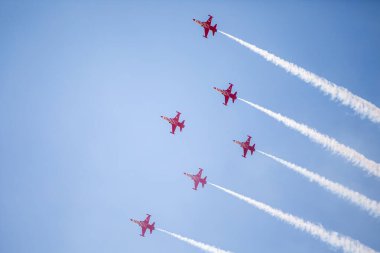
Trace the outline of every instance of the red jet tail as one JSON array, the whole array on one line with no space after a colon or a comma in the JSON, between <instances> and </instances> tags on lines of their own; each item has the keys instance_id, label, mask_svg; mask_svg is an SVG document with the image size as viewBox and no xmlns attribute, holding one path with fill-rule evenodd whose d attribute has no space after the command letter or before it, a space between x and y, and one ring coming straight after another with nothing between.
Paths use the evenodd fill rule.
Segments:
<instances>
[{"instance_id":1,"label":"red jet tail","mask_svg":"<svg viewBox=\"0 0 380 253\"><path fill-rule=\"evenodd\" d=\"M155 222L154 222L149 226L150 234L152 234L152 231L155 230Z\"/></svg>"},{"instance_id":2,"label":"red jet tail","mask_svg":"<svg viewBox=\"0 0 380 253\"><path fill-rule=\"evenodd\" d=\"M255 150L255 144L253 144L250 151L251 151L251 156Z\"/></svg>"},{"instance_id":3,"label":"red jet tail","mask_svg":"<svg viewBox=\"0 0 380 253\"><path fill-rule=\"evenodd\" d=\"M216 23L214 27L211 26L211 29L213 33L213 37L215 34L216 31L217 33L217 25Z\"/></svg>"},{"instance_id":4,"label":"red jet tail","mask_svg":"<svg viewBox=\"0 0 380 253\"><path fill-rule=\"evenodd\" d=\"M185 124L184 126L185 120L184 120L179 124L180 130L181 132L182 130L185 126Z\"/></svg>"},{"instance_id":5,"label":"red jet tail","mask_svg":"<svg viewBox=\"0 0 380 253\"><path fill-rule=\"evenodd\" d=\"M207 184L207 180L206 182L207 178L207 175L205 178L204 177L202 181L201 179L202 187L203 189L204 187L204 185Z\"/></svg>"},{"instance_id":6,"label":"red jet tail","mask_svg":"<svg viewBox=\"0 0 380 253\"><path fill-rule=\"evenodd\" d=\"M232 96L230 96L232 99L233 104L237 98L237 92L236 92L230 95Z\"/></svg>"}]
</instances>

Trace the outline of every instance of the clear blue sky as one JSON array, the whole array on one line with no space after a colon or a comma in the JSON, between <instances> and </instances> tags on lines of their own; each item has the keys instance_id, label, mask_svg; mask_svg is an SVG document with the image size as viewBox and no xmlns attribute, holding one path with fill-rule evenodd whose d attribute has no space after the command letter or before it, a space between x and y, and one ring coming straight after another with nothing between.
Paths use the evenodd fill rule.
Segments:
<instances>
[{"instance_id":1,"label":"clear blue sky","mask_svg":"<svg viewBox=\"0 0 380 253\"><path fill-rule=\"evenodd\" d=\"M227 108L222 105L223 99L211 86L226 87L228 82L233 82L240 96L307 124L358 150L369 158L380 162L380 127L355 115L351 110L332 101L320 92L220 34L204 40L202 29L192 22L192 18L205 20L210 13L220 29L276 54L345 87L380 106L380 3L375 1L188 1L47 1L4 1L0 3L0 252L73 252L199 252L195 248L157 231L146 238L139 237L140 229L129 218L143 219L148 212L158 227L235 252L334 252L330 246L208 185L196 192L192 190L192 182L183 175L184 171L195 173L201 166L210 181L359 240L374 249L380 250L380 222L356 206L335 196L271 160L258 154L243 160L241 149L231 141L252 135L257 148L308 168L380 202L380 181L325 150L301 135L239 101ZM161 119L160 115L174 116L176 110L180 110L187 124L183 132L172 137L169 124Z\"/></svg>"}]
</instances>

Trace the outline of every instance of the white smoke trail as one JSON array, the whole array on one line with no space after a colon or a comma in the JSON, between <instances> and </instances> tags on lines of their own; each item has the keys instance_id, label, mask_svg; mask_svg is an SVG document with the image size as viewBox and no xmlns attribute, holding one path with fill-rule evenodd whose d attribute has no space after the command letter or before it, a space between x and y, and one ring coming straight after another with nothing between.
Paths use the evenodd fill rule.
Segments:
<instances>
[{"instance_id":1,"label":"white smoke trail","mask_svg":"<svg viewBox=\"0 0 380 253\"><path fill-rule=\"evenodd\" d=\"M243 99L239 98L238 99L261 111L273 118L283 123L290 128L295 130L308 137L315 142L321 144L325 148L345 158L353 164L362 168L369 173L378 177L380 177L380 164L377 163L367 158L362 154L347 146L326 135L322 134L315 130L303 124L297 122L280 114Z\"/></svg>"},{"instance_id":2,"label":"white smoke trail","mask_svg":"<svg viewBox=\"0 0 380 253\"><path fill-rule=\"evenodd\" d=\"M375 217L380 217L380 203L371 199L340 184L329 180L324 177L317 174L297 165L290 162L284 160L273 155L271 155L259 150L256 150L260 153L278 162L309 179L310 181L314 181L324 188L328 190L342 198L346 199L359 206L368 212Z\"/></svg>"},{"instance_id":3,"label":"white smoke trail","mask_svg":"<svg viewBox=\"0 0 380 253\"><path fill-rule=\"evenodd\" d=\"M333 247L340 248L345 252L356 253L372 253L377 252L372 249L362 244L358 241L346 236L341 235L338 233L333 231L329 231L320 225L317 225L313 223L287 213L285 213L280 210L271 207L263 203L247 197L222 187L215 184L209 182L209 184L253 206L291 225L300 230L308 233L333 246Z\"/></svg>"},{"instance_id":4,"label":"white smoke trail","mask_svg":"<svg viewBox=\"0 0 380 253\"><path fill-rule=\"evenodd\" d=\"M177 234L167 231L163 229L156 228L156 230L158 230L169 235L187 243L200 249L206 252L215 253L232 253L229 251L227 251L219 249L213 246L208 245L201 242L196 241L192 239L187 238Z\"/></svg>"},{"instance_id":5,"label":"white smoke trail","mask_svg":"<svg viewBox=\"0 0 380 253\"><path fill-rule=\"evenodd\" d=\"M276 65L281 67L292 74L298 77L304 81L321 90L326 94L330 95L333 100L338 100L344 105L351 107L352 109L363 117L366 117L372 121L376 123L380 123L380 108L368 101L356 95L355 95L345 88L337 85L321 77L298 66L272 54L265 50L261 49L254 45L246 42L231 35L219 30L219 32L251 50L264 58L268 61L273 63Z\"/></svg>"}]
</instances>

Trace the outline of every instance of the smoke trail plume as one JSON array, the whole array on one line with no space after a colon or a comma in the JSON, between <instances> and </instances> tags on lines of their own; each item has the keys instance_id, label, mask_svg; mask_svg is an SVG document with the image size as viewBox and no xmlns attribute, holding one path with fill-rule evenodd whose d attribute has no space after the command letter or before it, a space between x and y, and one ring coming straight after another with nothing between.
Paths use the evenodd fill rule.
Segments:
<instances>
[{"instance_id":1,"label":"smoke trail plume","mask_svg":"<svg viewBox=\"0 0 380 253\"><path fill-rule=\"evenodd\" d=\"M157 229L156 227L156 230L158 230L169 235L187 243L202 250L206 252L215 253L232 253L229 251L227 251L219 249L213 246L208 245L201 242L196 241L182 236L165 230L163 229Z\"/></svg>"},{"instance_id":2,"label":"smoke trail plume","mask_svg":"<svg viewBox=\"0 0 380 253\"><path fill-rule=\"evenodd\" d=\"M314 129L308 127L308 126L299 123L278 113L276 113L270 110L248 101L240 98L238 99L261 111L289 127L295 130L308 137L315 142L321 144L325 148L345 158L353 164L362 168L369 173L378 177L380 177L380 164L377 163L367 158L362 154L347 146L326 135L320 133Z\"/></svg>"},{"instance_id":3,"label":"smoke trail plume","mask_svg":"<svg viewBox=\"0 0 380 253\"><path fill-rule=\"evenodd\" d=\"M354 111L363 117L366 117L372 121L376 123L380 123L380 108L368 101L356 95L355 95L345 88L337 85L321 77L298 66L272 54L265 50L259 48L252 44L246 42L231 35L219 30L219 32L246 47L252 51L258 54L268 61L284 69L294 75L298 77L304 81L321 90L326 94L330 95L333 100L338 100L344 105L351 107Z\"/></svg>"},{"instance_id":4,"label":"smoke trail plume","mask_svg":"<svg viewBox=\"0 0 380 253\"><path fill-rule=\"evenodd\" d=\"M271 155L259 150L256 150L260 153L278 162L283 165L304 176L310 180L310 181L314 181L324 188L344 199L348 200L357 205L368 212L375 217L380 217L380 203L371 199L340 184L329 180L324 177L312 172L305 168L299 166L290 162L284 160L273 155Z\"/></svg>"},{"instance_id":5,"label":"smoke trail plume","mask_svg":"<svg viewBox=\"0 0 380 253\"><path fill-rule=\"evenodd\" d=\"M341 235L336 232L327 230L323 227L302 219L293 215L285 213L280 210L271 207L263 203L247 197L217 185L209 182L209 184L249 204L289 224L300 230L308 233L314 236L319 238L320 240L333 246L333 247L340 248L345 252L356 253L372 253L377 252L372 249L362 244L358 241L346 236Z\"/></svg>"}]
</instances>

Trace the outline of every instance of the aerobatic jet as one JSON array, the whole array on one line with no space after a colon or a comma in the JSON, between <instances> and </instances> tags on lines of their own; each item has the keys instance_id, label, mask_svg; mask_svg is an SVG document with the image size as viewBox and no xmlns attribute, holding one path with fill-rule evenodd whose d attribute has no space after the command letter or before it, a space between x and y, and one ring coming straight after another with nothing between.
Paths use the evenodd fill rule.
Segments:
<instances>
[{"instance_id":1,"label":"aerobatic jet","mask_svg":"<svg viewBox=\"0 0 380 253\"><path fill-rule=\"evenodd\" d=\"M144 237L146 230L148 229L150 230L150 234L152 234L152 232L155 228L155 222L154 222L151 224L149 224L149 222L151 215L149 214L147 214L147 216L145 220L144 221L140 221L132 219L129 219L133 222L137 224L141 227L142 231L143 232L139 235L143 237Z\"/></svg>"},{"instance_id":2,"label":"aerobatic jet","mask_svg":"<svg viewBox=\"0 0 380 253\"><path fill-rule=\"evenodd\" d=\"M176 127L178 126L180 129L181 132L184 127L185 127L184 122L185 124L185 120L184 119L181 123L179 120L181 113L177 111L177 114L174 118L170 118L163 116L160 117L167 121L172 125L172 129L171 133L174 134L175 134Z\"/></svg>"},{"instance_id":3,"label":"aerobatic jet","mask_svg":"<svg viewBox=\"0 0 380 253\"><path fill-rule=\"evenodd\" d=\"M213 27L211 24L212 20L213 17L211 15L207 15L209 16L208 20L204 22L194 19L192 20L196 23L204 28L204 35L203 37L207 38L210 29L212 32L214 37L215 32L217 32L217 25L216 23Z\"/></svg>"},{"instance_id":4,"label":"aerobatic jet","mask_svg":"<svg viewBox=\"0 0 380 253\"><path fill-rule=\"evenodd\" d=\"M225 90L215 87L213 87L215 90L222 94L225 98L225 102L223 103L226 107L227 105L230 97L231 98L233 103L234 103L237 98L237 92L233 93L232 94L232 90L233 84L229 83L230 84L228 88Z\"/></svg>"},{"instance_id":5,"label":"aerobatic jet","mask_svg":"<svg viewBox=\"0 0 380 253\"><path fill-rule=\"evenodd\" d=\"M239 144L243 149L244 153L243 157L246 158L247 151L250 150L251 152L251 156L255 150L255 145L254 143L251 147L250 145L250 141L252 137L248 135L248 139L244 142L242 142L234 140L232 141L235 142L237 144Z\"/></svg>"},{"instance_id":6,"label":"aerobatic jet","mask_svg":"<svg viewBox=\"0 0 380 253\"><path fill-rule=\"evenodd\" d=\"M199 168L199 172L195 175L189 174L185 172L184 174L189 177L194 181L194 188L191 189L196 190L197 190L198 184L201 183L202 185L202 189L206 183L207 185L207 180L206 182L207 176L202 179L202 177L201 179L203 169L201 168Z\"/></svg>"}]
</instances>

